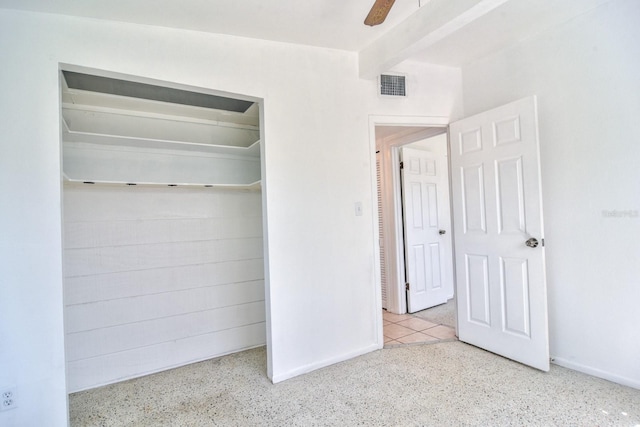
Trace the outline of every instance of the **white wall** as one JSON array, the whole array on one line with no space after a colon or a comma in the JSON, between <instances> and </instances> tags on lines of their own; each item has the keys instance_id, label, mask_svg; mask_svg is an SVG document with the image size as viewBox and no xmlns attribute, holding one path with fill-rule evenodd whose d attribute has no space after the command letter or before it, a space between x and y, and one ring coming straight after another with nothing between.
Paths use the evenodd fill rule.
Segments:
<instances>
[{"instance_id":1,"label":"white wall","mask_svg":"<svg viewBox=\"0 0 640 427\"><path fill-rule=\"evenodd\" d=\"M397 103L385 101L375 96L375 82L358 80L357 54L200 33L2 10L0 14L0 51L4 53L0 77L6 86L0 101L0 190L3 196L0 217L0 274L2 290L0 301L0 384L16 384L20 398L19 408L0 414L0 425L65 425L67 420L63 332L59 93L58 71L60 62L245 95L264 99L264 165L268 247L267 320L271 374L276 381L381 347L380 295L375 283L375 174L373 146L368 137L368 114L450 115L459 96L459 75L441 67L432 74L444 80L428 80L420 87L434 96ZM364 216L354 215L354 202L363 202Z\"/></svg>"},{"instance_id":2,"label":"white wall","mask_svg":"<svg viewBox=\"0 0 640 427\"><path fill-rule=\"evenodd\" d=\"M640 174L638 170L640 155L640 25L640 3L634 0L614 0L557 27L543 32L511 49L463 67L463 83L465 115L469 115L533 94L538 96L548 289L551 352L557 363L640 388L640 339L637 316L640 293L640 243L640 210ZM603 211L632 211L631 216L605 217Z\"/></svg>"},{"instance_id":3,"label":"white wall","mask_svg":"<svg viewBox=\"0 0 640 427\"><path fill-rule=\"evenodd\" d=\"M407 97L372 96L362 100L366 103L367 114L374 115L410 116L415 115L431 117L441 117L453 120L462 118L462 76L459 68L429 64L408 60L399 64L389 71L406 74L406 83ZM377 93L375 86L368 90L372 94ZM411 125L412 123L405 121L404 125ZM373 80L372 84L377 85L377 81Z\"/></svg>"},{"instance_id":4,"label":"white wall","mask_svg":"<svg viewBox=\"0 0 640 427\"><path fill-rule=\"evenodd\" d=\"M64 184L64 282L67 377L68 392L82 390L265 344L266 337L262 245L261 193L257 192L220 190L215 188L149 187L113 185Z\"/></svg>"}]
</instances>

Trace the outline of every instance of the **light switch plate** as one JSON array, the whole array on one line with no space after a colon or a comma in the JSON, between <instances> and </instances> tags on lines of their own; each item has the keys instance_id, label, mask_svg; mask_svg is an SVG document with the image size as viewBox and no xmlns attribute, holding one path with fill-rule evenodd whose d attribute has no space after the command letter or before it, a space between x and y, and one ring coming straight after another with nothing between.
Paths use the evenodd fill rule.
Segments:
<instances>
[{"instance_id":1,"label":"light switch plate","mask_svg":"<svg viewBox=\"0 0 640 427\"><path fill-rule=\"evenodd\" d=\"M357 216L361 216L363 215L363 211L362 202L356 202L355 205L355 215Z\"/></svg>"}]
</instances>

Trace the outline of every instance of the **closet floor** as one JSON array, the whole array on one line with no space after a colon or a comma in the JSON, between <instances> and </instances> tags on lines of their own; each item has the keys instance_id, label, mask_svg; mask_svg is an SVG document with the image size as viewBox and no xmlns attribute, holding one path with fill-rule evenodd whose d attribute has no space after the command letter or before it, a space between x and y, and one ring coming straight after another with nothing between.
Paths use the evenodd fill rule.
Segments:
<instances>
[{"instance_id":1,"label":"closet floor","mask_svg":"<svg viewBox=\"0 0 640 427\"><path fill-rule=\"evenodd\" d=\"M455 329L449 326L432 322L411 314L404 314L400 315L391 313L383 309L383 327L384 343L385 347L391 347L399 345L422 343L433 343L456 340Z\"/></svg>"}]
</instances>

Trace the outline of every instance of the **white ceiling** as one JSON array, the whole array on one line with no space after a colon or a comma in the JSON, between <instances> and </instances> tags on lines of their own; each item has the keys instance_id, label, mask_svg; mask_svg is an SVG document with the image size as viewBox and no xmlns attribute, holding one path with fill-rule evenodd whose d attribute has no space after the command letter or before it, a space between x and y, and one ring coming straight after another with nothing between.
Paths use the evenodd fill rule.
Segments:
<instances>
[{"instance_id":1,"label":"white ceiling","mask_svg":"<svg viewBox=\"0 0 640 427\"><path fill-rule=\"evenodd\" d=\"M367 27L363 22L374 0L101 0L0 0L0 8L5 8L43 12L232 35L359 52L378 43L376 53L388 51L383 39L405 39L414 46L393 46L407 50L407 54L396 59L395 64L407 59L437 64L460 66L496 51L507 48L514 43L532 36L543 29L561 23L611 0L397 0L385 22L377 27ZM441 30L448 25L445 17L461 23L452 34ZM419 15L427 16L416 26L409 18ZM461 6L460 15L456 17L447 12ZM378 65L384 68L393 65L385 62ZM471 11L475 6L475 12L463 13L464 7ZM412 32L419 35L412 39Z\"/></svg>"},{"instance_id":2,"label":"white ceiling","mask_svg":"<svg viewBox=\"0 0 640 427\"><path fill-rule=\"evenodd\" d=\"M444 65L459 66L476 60L501 50L506 49L519 42L525 40L554 26L569 20L612 0L509 0L484 15L479 19L474 20L461 28L440 42L432 45L412 56L413 60Z\"/></svg>"},{"instance_id":3,"label":"white ceiling","mask_svg":"<svg viewBox=\"0 0 640 427\"><path fill-rule=\"evenodd\" d=\"M385 22L381 26L371 27L365 26L363 22L375 0L108 0L0 0L0 8L18 9L150 25L225 34L353 51L359 51L379 37L386 31L402 21L428 0L397 0Z\"/></svg>"}]
</instances>

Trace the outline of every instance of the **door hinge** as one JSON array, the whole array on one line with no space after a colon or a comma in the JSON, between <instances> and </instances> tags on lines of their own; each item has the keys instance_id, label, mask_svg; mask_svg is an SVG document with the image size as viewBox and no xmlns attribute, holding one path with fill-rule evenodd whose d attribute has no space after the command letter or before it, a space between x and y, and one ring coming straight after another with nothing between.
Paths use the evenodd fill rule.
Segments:
<instances>
[{"instance_id":1,"label":"door hinge","mask_svg":"<svg viewBox=\"0 0 640 427\"><path fill-rule=\"evenodd\" d=\"M410 284L407 282L405 285L405 290L408 291L410 290Z\"/></svg>"},{"instance_id":2,"label":"door hinge","mask_svg":"<svg viewBox=\"0 0 640 427\"><path fill-rule=\"evenodd\" d=\"M404 163L402 160L400 163L400 169L403 169L404 167Z\"/></svg>"},{"instance_id":3,"label":"door hinge","mask_svg":"<svg viewBox=\"0 0 640 427\"><path fill-rule=\"evenodd\" d=\"M545 238L541 239L541 244L543 248L545 245L545 239L543 239Z\"/></svg>"}]
</instances>

